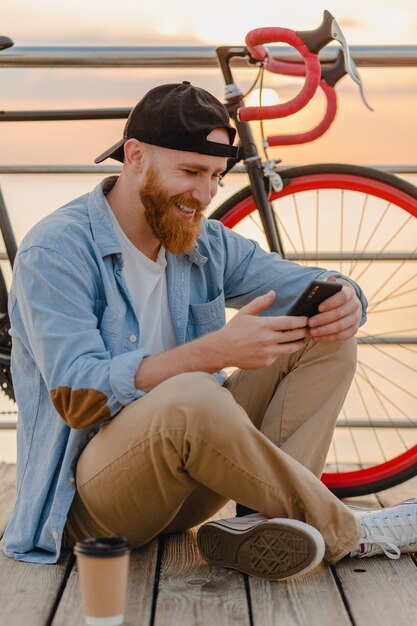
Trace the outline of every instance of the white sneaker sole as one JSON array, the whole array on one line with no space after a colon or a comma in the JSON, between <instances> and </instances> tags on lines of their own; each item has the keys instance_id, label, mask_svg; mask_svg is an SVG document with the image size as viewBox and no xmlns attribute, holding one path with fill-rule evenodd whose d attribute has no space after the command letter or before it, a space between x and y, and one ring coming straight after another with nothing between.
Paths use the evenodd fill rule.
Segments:
<instances>
[{"instance_id":1,"label":"white sneaker sole","mask_svg":"<svg viewBox=\"0 0 417 626\"><path fill-rule=\"evenodd\" d=\"M207 523L200 527L197 536L197 541L201 554L209 563L235 569L256 577L269 580L283 580L310 571L320 563L323 558L325 550L324 541L321 534L313 527L297 520L289 519L270 518L264 521L244 525L227 520L220 520Z\"/></svg>"}]
</instances>

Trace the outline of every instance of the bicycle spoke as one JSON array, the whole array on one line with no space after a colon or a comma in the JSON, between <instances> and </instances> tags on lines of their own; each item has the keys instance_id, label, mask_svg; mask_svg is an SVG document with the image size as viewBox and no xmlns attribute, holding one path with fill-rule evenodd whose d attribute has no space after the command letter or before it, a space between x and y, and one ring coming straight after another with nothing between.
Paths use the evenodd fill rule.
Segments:
<instances>
[{"instance_id":1,"label":"bicycle spoke","mask_svg":"<svg viewBox=\"0 0 417 626\"><path fill-rule=\"evenodd\" d=\"M381 338L391 336L401 335L401 333L405 334L406 333L413 333L417 331L417 327L411 327L413 328L409 328L400 330L394 330L382 332L378 333L377 337ZM370 337L375 337L375 335L366 333L361 327L358 332L361 333L361 337L363 335Z\"/></svg>"},{"instance_id":2,"label":"bicycle spoke","mask_svg":"<svg viewBox=\"0 0 417 626\"><path fill-rule=\"evenodd\" d=\"M384 380L392 385L407 395L408 395L414 399L417 399L417 396L397 383L393 382L392 378L389 378L376 370L368 364L364 364L364 368L365 367L374 373L379 376Z\"/></svg>"},{"instance_id":3,"label":"bicycle spoke","mask_svg":"<svg viewBox=\"0 0 417 626\"><path fill-rule=\"evenodd\" d=\"M254 223L258 230L264 235L265 235L265 231L262 224L257 222L253 213L252 212L249 216L250 220Z\"/></svg>"},{"instance_id":4,"label":"bicycle spoke","mask_svg":"<svg viewBox=\"0 0 417 626\"><path fill-rule=\"evenodd\" d=\"M357 371L358 377L361 378L367 382L374 392L387 401L389 405L390 405L405 417L408 422L413 425L415 424L415 421L411 419L407 413L406 413L395 403L384 393L372 383L371 383L369 378L365 378L359 371Z\"/></svg>"},{"instance_id":5,"label":"bicycle spoke","mask_svg":"<svg viewBox=\"0 0 417 626\"><path fill-rule=\"evenodd\" d=\"M383 309L379 309L375 310L375 309L371 311L373 314L384 313L395 311L403 311L409 309L414 309L416 308L416 304L409 304L411 305L404 306L400 306Z\"/></svg>"},{"instance_id":6,"label":"bicycle spoke","mask_svg":"<svg viewBox=\"0 0 417 626\"><path fill-rule=\"evenodd\" d=\"M388 246L398 235L405 227L411 219L416 219L410 216L408 218L394 234L388 240L383 247L379 249L378 253L375 258L375 259L368 261L367 265L363 269L353 280L358 281L363 277L365 273L369 268L373 264L375 263Z\"/></svg>"},{"instance_id":7,"label":"bicycle spoke","mask_svg":"<svg viewBox=\"0 0 417 626\"><path fill-rule=\"evenodd\" d=\"M415 288L409 289L405 291L397 293L393 292L384 298L378 301L374 302L370 305L368 307L368 313L374 312L379 304L382 304L394 299L417 292L417 287Z\"/></svg>"},{"instance_id":8,"label":"bicycle spoke","mask_svg":"<svg viewBox=\"0 0 417 626\"><path fill-rule=\"evenodd\" d=\"M274 210L274 213L277 223L284 233L293 252L297 252L297 248L288 231L280 217L279 213L278 212ZM305 255L304 253L304 258L300 260L305 260Z\"/></svg>"},{"instance_id":9,"label":"bicycle spoke","mask_svg":"<svg viewBox=\"0 0 417 626\"><path fill-rule=\"evenodd\" d=\"M379 304L387 301L388 300L392 299L415 292L417 292L417 287L415 288L409 289L403 292L397 293L399 288L400 289L405 285L409 283L409 279L404 281L398 287L388 294L387 296L380 300L372 303L368 308L368 312L372 312Z\"/></svg>"},{"instance_id":10,"label":"bicycle spoke","mask_svg":"<svg viewBox=\"0 0 417 626\"><path fill-rule=\"evenodd\" d=\"M360 255L363 255L366 251L367 250L370 243L378 230L380 225L381 225L387 214L392 203L388 202L383 212L378 221L371 232L360 253ZM356 264L358 263L359 259L358 260Z\"/></svg>"},{"instance_id":11,"label":"bicycle spoke","mask_svg":"<svg viewBox=\"0 0 417 626\"><path fill-rule=\"evenodd\" d=\"M355 377L355 383L363 405L365 410L366 416L368 420L369 424L369 428L371 428L381 453L383 459L386 461L386 456L375 428L373 426L371 417L359 384L358 380ZM362 362L357 365L362 369ZM368 378L365 374L365 379L368 383Z\"/></svg>"},{"instance_id":12,"label":"bicycle spoke","mask_svg":"<svg viewBox=\"0 0 417 626\"><path fill-rule=\"evenodd\" d=\"M383 281L380 286L380 287L375 290L373 294L368 297L372 301L376 294L378 294L380 288L384 287L385 289L387 285L394 277L396 277L401 269L405 264L407 262L408 258L404 258L401 262L391 273L388 277L384 277ZM416 252L417 250L417 245L412 252L411 251L410 256Z\"/></svg>"},{"instance_id":13,"label":"bicycle spoke","mask_svg":"<svg viewBox=\"0 0 417 626\"><path fill-rule=\"evenodd\" d=\"M395 423L391 418L388 410L380 395L376 390L376 389L372 384L368 376L364 370L363 365L361 362L358 367L361 367L362 373L364 375L365 379L371 388L375 395L377 401L380 405L385 415L388 419L387 420L391 425L392 423L393 428L397 435L403 447L407 450L408 448L406 443L400 433ZM381 451L385 461L387 460L385 454L385 453L382 449ZM379 443L381 441L377 438ZM369 413L368 416L370 418Z\"/></svg>"},{"instance_id":14,"label":"bicycle spoke","mask_svg":"<svg viewBox=\"0 0 417 626\"><path fill-rule=\"evenodd\" d=\"M353 430L354 429L350 428L348 429L350 438L351 438L352 444L356 453L357 461L360 468L364 468L364 464L361 458L361 455L357 444L356 439L354 436ZM354 384L357 388L359 386L358 383L357 379L355 379Z\"/></svg>"},{"instance_id":15,"label":"bicycle spoke","mask_svg":"<svg viewBox=\"0 0 417 626\"><path fill-rule=\"evenodd\" d=\"M297 200L295 195L292 195L293 206L295 211L298 228L301 244L304 260L306 257L306 249L303 235L303 231L302 231L300 218Z\"/></svg>"},{"instance_id":16,"label":"bicycle spoke","mask_svg":"<svg viewBox=\"0 0 417 626\"><path fill-rule=\"evenodd\" d=\"M356 254L358 250L358 246L360 237L362 233L362 227L366 208L368 200L368 194L366 194L364 200L362 207L360 219L357 231L356 237L353 248L353 252ZM355 261L351 261L351 265L349 269L349 275L351 276L358 262L357 260ZM364 252L362 249L362 254Z\"/></svg>"},{"instance_id":17,"label":"bicycle spoke","mask_svg":"<svg viewBox=\"0 0 417 626\"><path fill-rule=\"evenodd\" d=\"M412 366L397 358L393 355L386 352L378 345L372 344L368 344L370 347L377 351L381 353L389 359L395 362L396 362L409 370L417 373L417 367L412 367ZM397 346L401 348L401 345Z\"/></svg>"}]
</instances>

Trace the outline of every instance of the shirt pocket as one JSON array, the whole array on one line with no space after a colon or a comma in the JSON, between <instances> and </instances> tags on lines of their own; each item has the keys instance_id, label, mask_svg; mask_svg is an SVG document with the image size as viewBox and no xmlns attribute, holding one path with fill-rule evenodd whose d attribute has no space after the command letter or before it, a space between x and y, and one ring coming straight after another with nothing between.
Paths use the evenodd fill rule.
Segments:
<instances>
[{"instance_id":1,"label":"shirt pocket","mask_svg":"<svg viewBox=\"0 0 417 626\"><path fill-rule=\"evenodd\" d=\"M190 325L197 326L205 326L204 331L208 332L215 329L220 328L225 325L225 302L224 295L222 292L218 297L213 300L206 303L192 304L189 305L189 313L188 320Z\"/></svg>"}]
</instances>

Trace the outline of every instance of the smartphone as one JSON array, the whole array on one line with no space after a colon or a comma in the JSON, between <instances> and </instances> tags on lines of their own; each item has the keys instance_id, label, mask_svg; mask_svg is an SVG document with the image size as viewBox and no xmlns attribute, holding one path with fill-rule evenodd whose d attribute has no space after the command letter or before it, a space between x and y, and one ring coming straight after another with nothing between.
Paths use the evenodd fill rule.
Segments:
<instances>
[{"instance_id":1,"label":"smartphone","mask_svg":"<svg viewBox=\"0 0 417 626\"><path fill-rule=\"evenodd\" d=\"M313 280L308 286L285 315L298 316L304 316L311 317L319 313L318 306L322 302L336 293L341 290L343 285L341 283Z\"/></svg>"}]
</instances>

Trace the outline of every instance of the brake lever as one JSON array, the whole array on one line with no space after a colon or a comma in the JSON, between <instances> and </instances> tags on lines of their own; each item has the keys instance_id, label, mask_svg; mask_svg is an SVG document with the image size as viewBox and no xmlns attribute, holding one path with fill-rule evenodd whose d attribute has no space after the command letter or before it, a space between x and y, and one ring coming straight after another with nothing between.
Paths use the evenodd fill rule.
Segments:
<instances>
[{"instance_id":1,"label":"brake lever","mask_svg":"<svg viewBox=\"0 0 417 626\"><path fill-rule=\"evenodd\" d=\"M347 73L355 83L359 86L360 94L365 105L370 111L374 111L374 110L367 101L364 90L362 81L360 77L355 63L352 58L349 47L347 43L344 35L336 19L334 17L331 26L331 34L333 39L341 44L344 55L345 68Z\"/></svg>"}]
</instances>

